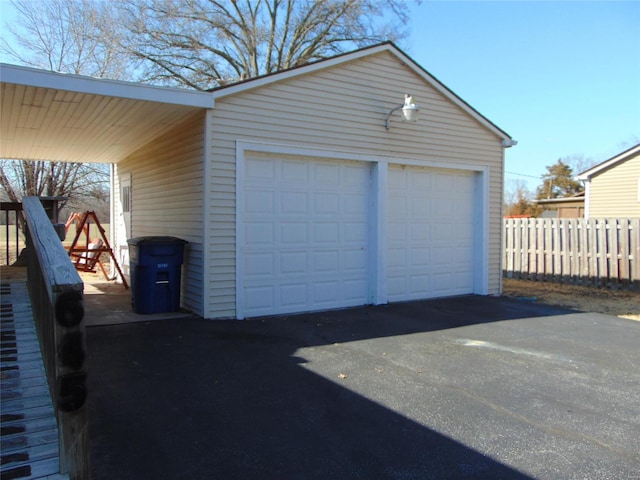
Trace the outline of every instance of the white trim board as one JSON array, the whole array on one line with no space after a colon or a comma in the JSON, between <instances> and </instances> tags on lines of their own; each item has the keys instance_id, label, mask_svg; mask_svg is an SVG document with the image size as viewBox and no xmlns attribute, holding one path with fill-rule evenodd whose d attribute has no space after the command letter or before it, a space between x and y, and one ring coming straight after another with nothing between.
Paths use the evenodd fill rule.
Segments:
<instances>
[{"instance_id":1,"label":"white trim board","mask_svg":"<svg viewBox=\"0 0 640 480\"><path fill-rule=\"evenodd\" d=\"M354 152L341 151L291 145L248 141L239 139L236 143L236 156L239 151L243 152L249 152L277 154L315 158L324 158L338 160L396 164L416 166L484 172L489 170L489 165L477 165L446 161L436 161L403 157L362 154Z\"/></svg>"}]
</instances>

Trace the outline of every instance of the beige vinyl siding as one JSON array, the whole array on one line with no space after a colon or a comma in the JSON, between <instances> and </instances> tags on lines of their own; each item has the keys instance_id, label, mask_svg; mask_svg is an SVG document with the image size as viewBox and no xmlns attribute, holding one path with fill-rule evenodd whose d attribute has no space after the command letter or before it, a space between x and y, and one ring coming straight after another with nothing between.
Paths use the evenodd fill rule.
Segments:
<instances>
[{"instance_id":1,"label":"beige vinyl siding","mask_svg":"<svg viewBox=\"0 0 640 480\"><path fill-rule=\"evenodd\" d=\"M592 177L589 195L589 217L640 217L639 191L640 185L640 155L622 162L607 170Z\"/></svg>"},{"instance_id":2,"label":"beige vinyl siding","mask_svg":"<svg viewBox=\"0 0 640 480\"><path fill-rule=\"evenodd\" d=\"M202 281L204 260L203 241L203 209L204 144L204 113L197 113L177 127L146 145L117 165L119 174L131 173L131 237L150 236L174 236L188 241L182 273L182 306L198 314L203 315Z\"/></svg>"},{"instance_id":3,"label":"beige vinyl siding","mask_svg":"<svg viewBox=\"0 0 640 480\"><path fill-rule=\"evenodd\" d=\"M206 309L212 317L235 317L235 177L236 141L240 140L305 148L312 148L366 155L431 162L473 165L483 168L488 166L490 195L489 216L489 293L498 294L500 290L500 255L502 188L502 154L501 139L461 109L390 53L384 52L226 97L217 98L213 113L211 186L211 213L207 221L211 229L211 249L212 275L207 280L208 304ZM405 92L412 94L421 108L419 123L403 123L397 111L392 117L390 131L385 130L385 118L389 111L403 102Z\"/></svg>"}]
</instances>

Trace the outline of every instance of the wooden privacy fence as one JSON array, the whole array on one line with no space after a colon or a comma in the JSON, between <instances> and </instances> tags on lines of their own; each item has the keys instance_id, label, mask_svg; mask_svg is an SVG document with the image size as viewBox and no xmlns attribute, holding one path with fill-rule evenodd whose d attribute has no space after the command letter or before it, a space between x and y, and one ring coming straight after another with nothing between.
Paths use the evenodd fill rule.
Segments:
<instances>
[{"instance_id":1,"label":"wooden privacy fence","mask_svg":"<svg viewBox=\"0 0 640 480\"><path fill-rule=\"evenodd\" d=\"M505 277L570 283L613 288L630 288L640 291L640 218L631 219L617 218L595 219L558 219L510 218L503 221L503 273Z\"/></svg>"}]
</instances>

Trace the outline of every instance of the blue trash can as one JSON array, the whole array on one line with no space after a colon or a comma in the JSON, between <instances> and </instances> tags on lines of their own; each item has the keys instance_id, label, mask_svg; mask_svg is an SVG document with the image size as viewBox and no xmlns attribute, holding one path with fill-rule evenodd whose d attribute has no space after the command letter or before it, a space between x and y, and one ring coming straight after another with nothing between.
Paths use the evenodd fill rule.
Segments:
<instances>
[{"instance_id":1,"label":"blue trash can","mask_svg":"<svg viewBox=\"0 0 640 480\"><path fill-rule=\"evenodd\" d=\"M162 313L178 311L180 304L181 266L183 262L184 248L186 241L175 237L163 236L149 236L128 239L129 248L132 302L133 310L137 313Z\"/></svg>"}]
</instances>

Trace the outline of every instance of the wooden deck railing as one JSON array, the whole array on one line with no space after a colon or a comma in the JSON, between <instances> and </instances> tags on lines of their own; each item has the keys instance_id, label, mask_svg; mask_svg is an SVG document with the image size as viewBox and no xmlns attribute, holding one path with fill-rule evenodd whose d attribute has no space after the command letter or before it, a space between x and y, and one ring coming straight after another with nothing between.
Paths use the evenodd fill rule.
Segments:
<instances>
[{"instance_id":1,"label":"wooden deck railing","mask_svg":"<svg viewBox=\"0 0 640 480\"><path fill-rule=\"evenodd\" d=\"M38 197L25 197L23 201L23 211L27 226L26 233L28 286L48 382L58 421L61 473L67 473L73 479L83 480L90 478L88 435L88 423L86 377L86 338L84 321L83 285Z\"/></svg>"},{"instance_id":2,"label":"wooden deck railing","mask_svg":"<svg viewBox=\"0 0 640 480\"><path fill-rule=\"evenodd\" d=\"M10 265L18 259L20 251L23 246L21 240L22 235L20 227L20 217L22 210L22 204L18 202L0 202L0 210L2 213L4 236L4 242L1 254L4 258L2 264Z\"/></svg>"}]
</instances>

